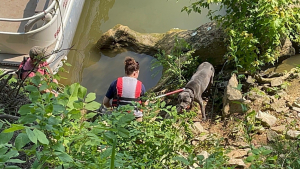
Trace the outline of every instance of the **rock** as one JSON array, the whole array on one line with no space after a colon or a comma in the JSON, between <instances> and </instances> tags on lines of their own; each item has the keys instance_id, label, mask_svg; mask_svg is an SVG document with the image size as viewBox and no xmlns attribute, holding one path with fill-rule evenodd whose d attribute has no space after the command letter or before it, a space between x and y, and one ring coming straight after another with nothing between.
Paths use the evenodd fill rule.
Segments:
<instances>
[{"instance_id":1,"label":"rock","mask_svg":"<svg viewBox=\"0 0 300 169\"><path fill-rule=\"evenodd\" d=\"M241 91L237 90L238 84L237 78L235 74L233 74L229 81L227 86L225 89L223 100L223 116L227 116L233 113L242 113L243 111L241 104L235 103L238 102L243 103L243 97Z\"/></svg>"},{"instance_id":2,"label":"rock","mask_svg":"<svg viewBox=\"0 0 300 169\"><path fill-rule=\"evenodd\" d=\"M287 137L293 139L299 138L297 137L300 135L300 131L294 130L291 130L287 131Z\"/></svg>"},{"instance_id":3,"label":"rock","mask_svg":"<svg viewBox=\"0 0 300 169\"><path fill-rule=\"evenodd\" d=\"M259 111L256 115L256 119L257 119L262 121L262 125L266 127L272 127L274 124L275 126L275 124L277 120L277 118L267 113Z\"/></svg>"},{"instance_id":4,"label":"rock","mask_svg":"<svg viewBox=\"0 0 300 169\"><path fill-rule=\"evenodd\" d=\"M246 82L250 84L254 84L255 83L255 79L253 78L251 77L253 76L248 76Z\"/></svg>"},{"instance_id":5,"label":"rock","mask_svg":"<svg viewBox=\"0 0 300 169\"><path fill-rule=\"evenodd\" d=\"M192 129L194 132L199 134L204 133L210 133L208 131L204 129L200 122L195 122L192 127Z\"/></svg>"},{"instance_id":6,"label":"rock","mask_svg":"<svg viewBox=\"0 0 300 169\"><path fill-rule=\"evenodd\" d=\"M206 159L208 158L210 154L206 151L203 151L199 154L197 155L203 155L205 160Z\"/></svg>"},{"instance_id":7,"label":"rock","mask_svg":"<svg viewBox=\"0 0 300 169\"><path fill-rule=\"evenodd\" d=\"M246 150L240 149L236 149L238 150L234 150L228 153L227 155L230 159L243 158L245 156L247 156L248 152Z\"/></svg>"},{"instance_id":8,"label":"rock","mask_svg":"<svg viewBox=\"0 0 300 169\"><path fill-rule=\"evenodd\" d=\"M300 118L300 113L298 113L298 118Z\"/></svg>"},{"instance_id":9,"label":"rock","mask_svg":"<svg viewBox=\"0 0 300 169\"><path fill-rule=\"evenodd\" d=\"M268 141L273 142L274 142L278 139L278 135L275 131L271 130L268 130L267 133L267 137Z\"/></svg>"},{"instance_id":10,"label":"rock","mask_svg":"<svg viewBox=\"0 0 300 169\"><path fill-rule=\"evenodd\" d=\"M300 112L300 108L296 107L292 107L292 109L298 112Z\"/></svg>"},{"instance_id":11,"label":"rock","mask_svg":"<svg viewBox=\"0 0 300 169\"><path fill-rule=\"evenodd\" d=\"M281 126L271 127L271 131L272 130L279 134L283 134L284 131L286 131L286 129L285 125L279 125Z\"/></svg>"},{"instance_id":12,"label":"rock","mask_svg":"<svg viewBox=\"0 0 300 169\"><path fill-rule=\"evenodd\" d=\"M240 141L241 142L233 142L232 145L239 148L250 148L250 145L248 143Z\"/></svg>"},{"instance_id":13,"label":"rock","mask_svg":"<svg viewBox=\"0 0 300 169\"><path fill-rule=\"evenodd\" d=\"M229 165L232 166L242 167L245 168L246 166L243 160L241 159L230 159L228 162Z\"/></svg>"},{"instance_id":14,"label":"rock","mask_svg":"<svg viewBox=\"0 0 300 169\"><path fill-rule=\"evenodd\" d=\"M277 50L280 51L279 56L290 56L295 55L295 48L294 48L290 39L286 37L281 37L280 39L281 43L281 47L277 47L276 51Z\"/></svg>"},{"instance_id":15,"label":"rock","mask_svg":"<svg viewBox=\"0 0 300 169\"><path fill-rule=\"evenodd\" d=\"M286 107L286 100L280 99L279 100L275 99L273 103L271 103L271 110L273 110L279 113L281 112L285 112L290 108Z\"/></svg>"},{"instance_id":16,"label":"rock","mask_svg":"<svg viewBox=\"0 0 300 169\"><path fill-rule=\"evenodd\" d=\"M279 85L283 84L283 81L281 77L276 78L272 79L271 84L272 87L281 86Z\"/></svg>"}]
</instances>

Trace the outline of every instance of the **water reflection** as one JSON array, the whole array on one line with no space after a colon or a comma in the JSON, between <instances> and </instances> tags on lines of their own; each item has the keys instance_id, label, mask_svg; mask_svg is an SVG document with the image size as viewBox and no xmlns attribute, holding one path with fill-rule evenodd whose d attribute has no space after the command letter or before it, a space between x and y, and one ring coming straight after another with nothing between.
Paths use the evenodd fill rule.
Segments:
<instances>
[{"instance_id":1,"label":"water reflection","mask_svg":"<svg viewBox=\"0 0 300 169\"><path fill-rule=\"evenodd\" d=\"M88 88L89 92L96 92L98 101L102 99L111 81L120 76L124 75L124 67L123 63L125 56L129 55L137 59L142 65L139 79L144 83L146 90L156 85L160 77L158 75L155 80L150 77L154 72L150 72L150 63L153 58L150 56L141 55L131 52L118 53L102 52L95 48L95 44L102 34L113 27L117 24L122 24L127 26L136 31L143 33L162 33L166 32L172 28L189 29L194 29L209 21L204 10L202 14L192 13L189 15L180 12L183 6L188 6L191 2L182 0L179 1L175 0L121 0L117 1L113 0L87 0L85 3L73 42L75 50L70 51L68 55L68 62L73 66L64 68L71 73L61 73L68 80L62 80L62 84L71 84L77 82Z\"/></svg>"},{"instance_id":2,"label":"water reflection","mask_svg":"<svg viewBox=\"0 0 300 169\"><path fill-rule=\"evenodd\" d=\"M96 63L92 65L85 69L84 68L83 74L82 85L88 88L88 92L95 92L97 96L97 101L101 101L106 93L107 90L111 82L116 79L125 75L124 70L124 60L126 56L132 57L139 62L140 66L140 74L138 79L143 82L146 89L147 90L156 85L159 80L161 76L161 73L162 68L157 68L150 72L151 66L150 62L154 59L151 56L138 54L133 52L128 51L118 54L116 54L115 57L109 57L102 53L98 53L102 55L101 56L100 60ZM160 72L157 76L153 77L151 76L156 71Z\"/></svg>"}]
</instances>

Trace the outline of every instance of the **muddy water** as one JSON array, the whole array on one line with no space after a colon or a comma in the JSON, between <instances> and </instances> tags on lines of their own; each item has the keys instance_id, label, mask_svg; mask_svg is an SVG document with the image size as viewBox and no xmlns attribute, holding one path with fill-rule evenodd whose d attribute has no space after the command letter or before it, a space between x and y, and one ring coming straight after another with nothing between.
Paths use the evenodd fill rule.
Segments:
<instances>
[{"instance_id":1,"label":"muddy water","mask_svg":"<svg viewBox=\"0 0 300 169\"><path fill-rule=\"evenodd\" d=\"M293 56L292 56L289 58L285 60L279 65L275 67L270 69L269 71L272 71L280 73L287 71L289 71L293 68L298 67L296 66L300 66L300 54L298 54Z\"/></svg>"},{"instance_id":2,"label":"muddy water","mask_svg":"<svg viewBox=\"0 0 300 169\"><path fill-rule=\"evenodd\" d=\"M188 15L184 12L180 12L181 8L188 5L190 1L182 0L178 2L175 0L120 0L87 0L85 4L73 42L74 46L72 51L69 52L68 61L72 66L70 67L64 67L69 73L61 73L61 75L69 79L60 81L65 84L79 83L88 89L88 92L95 92L97 96L97 101L101 101L103 98L111 82L117 78L124 75L124 68L123 61L126 56L130 56L136 59L140 64L140 74L139 79L144 83L146 90L156 85L160 78L162 67L155 70L160 72L156 77L152 77L153 71L150 71L151 66L151 62L154 58L151 56L143 55L128 51L124 51L117 53L112 53L109 51L100 51L94 47L101 34L118 24L122 24L127 26L136 31L144 33L164 33L172 28L189 29L194 29L210 20L206 17L206 10L201 14L192 13Z\"/></svg>"}]
</instances>

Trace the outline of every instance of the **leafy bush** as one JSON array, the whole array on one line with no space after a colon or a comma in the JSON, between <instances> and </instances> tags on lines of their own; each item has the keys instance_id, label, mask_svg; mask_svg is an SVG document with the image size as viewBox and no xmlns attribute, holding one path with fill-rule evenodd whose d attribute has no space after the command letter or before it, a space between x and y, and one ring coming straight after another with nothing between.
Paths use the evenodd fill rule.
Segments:
<instances>
[{"instance_id":1,"label":"leafy bush","mask_svg":"<svg viewBox=\"0 0 300 169\"><path fill-rule=\"evenodd\" d=\"M164 102L151 103L146 109L138 105L147 115L142 122L134 121L133 111L133 106L125 106L115 110L111 115L105 115L96 117L100 104L95 101L95 94L91 93L87 94L87 89L76 83L66 87L63 93L60 93L57 98L51 92L41 92L56 85L50 82L41 81L39 76L35 76L25 88L29 93L29 97L32 103L23 105L18 112L20 116L19 120L14 123L10 123L7 121L0 121L1 132L0 150L0 168L18 168L26 162L32 168L103 168L143 168L150 166L154 168L160 168L163 166L176 166L181 164L171 159L178 155L179 151L190 153L194 148L188 143L191 136L186 135L184 131L188 128L190 119L190 113L177 115L176 108L172 106L166 106ZM165 111L174 117L172 119L162 120L157 114L158 111ZM22 154L26 158L19 158ZM156 116L156 120L152 119Z\"/></svg>"},{"instance_id":2,"label":"leafy bush","mask_svg":"<svg viewBox=\"0 0 300 169\"><path fill-rule=\"evenodd\" d=\"M203 7L209 9L212 3L220 3L220 7L219 10L225 10L227 14L223 15L217 14L216 11L209 10L208 15L210 19L216 21L221 24L228 36L226 40L228 44L228 52L226 55L227 60L235 62L236 68L250 71L254 71L266 63L274 63L277 59L279 55L278 47L282 46L286 37L293 41L299 43L300 40L299 35L300 30L299 17L299 8L294 7L299 4L299 0L254 0L250 1L224 0L197 0L188 7L185 7L181 10L189 13L193 11L200 13Z\"/></svg>"}]
</instances>

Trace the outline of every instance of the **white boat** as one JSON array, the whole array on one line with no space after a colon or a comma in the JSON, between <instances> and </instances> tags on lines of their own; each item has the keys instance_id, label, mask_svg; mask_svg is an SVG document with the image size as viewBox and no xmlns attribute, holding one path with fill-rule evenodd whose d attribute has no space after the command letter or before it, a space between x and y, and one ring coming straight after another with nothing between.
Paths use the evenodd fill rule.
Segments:
<instances>
[{"instance_id":1,"label":"white boat","mask_svg":"<svg viewBox=\"0 0 300 169\"><path fill-rule=\"evenodd\" d=\"M65 50L72 46L72 42L77 26L85 0L0 0L0 69L9 70L17 69L17 67L22 61L24 56L28 57L29 50L34 46L39 46L46 47L48 52L53 53L47 60L51 67L52 71L56 73L59 67L62 66L61 60L67 56L69 50Z\"/></svg>"}]
</instances>

